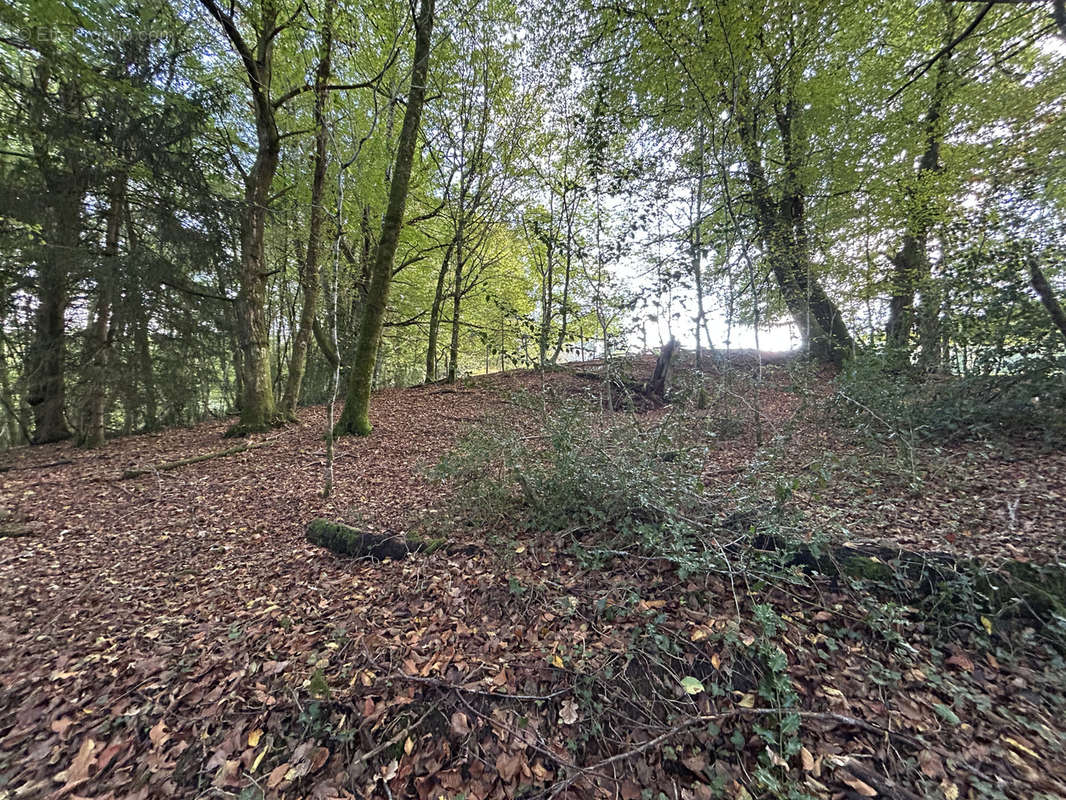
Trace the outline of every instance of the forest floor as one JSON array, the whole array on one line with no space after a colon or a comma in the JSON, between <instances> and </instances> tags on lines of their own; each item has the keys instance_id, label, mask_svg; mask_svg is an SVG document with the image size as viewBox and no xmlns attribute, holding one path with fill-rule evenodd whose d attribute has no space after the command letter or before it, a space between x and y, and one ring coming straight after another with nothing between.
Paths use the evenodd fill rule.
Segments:
<instances>
[{"instance_id":1,"label":"forest floor","mask_svg":"<svg viewBox=\"0 0 1066 800\"><path fill-rule=\"evenodd\" d=\"M557 537L502 535L460 526L449 535L467 548L378 563L344 560L304 541L307 520L321 515L380 531L402 532L456 515L447 490L425 473L468 428L489 417L513 414L512 391L587 390L577 366L553 373L520 372L375 394L372 437L338 442L335 495L322 499L324 408L305 408L298 423L255 438L267 446L124 480L123 471L229 448L225 421L116 440L93 452L64 444L9 452L0 473L0 529L23 534L0 538L0 798L47 797L465 797L749 798L754 797L1066 797L1066 704L1063 659L1032 630L1000 631L1000 620L930 621L835 580L800 580L777 586L731 574L681 576L664 560L626 555L596 569L583 564ZM759 398L765 435L780 441L761 466L788 482L789 506L809 528L840 539L982 558L991 565L1006 560L1066 561L1066 454L1032 443L873 448L823 412L833 386L827 375L809 375L800 389L793 369L777 364ZM718 431L705 477L710 493L737 484L757 456L748 401L729 376L712 372L707 381L720 391L707 414ZM628 703L601 691L605 679L641 692L652 679L634 667L676 664L679 658L703 684L668 701L691 706L689 716L627 724ZM773 697L793 697L800 730L786 729ZM635 650L664 642L662 659Z\"/></svg>"}]
</instances>

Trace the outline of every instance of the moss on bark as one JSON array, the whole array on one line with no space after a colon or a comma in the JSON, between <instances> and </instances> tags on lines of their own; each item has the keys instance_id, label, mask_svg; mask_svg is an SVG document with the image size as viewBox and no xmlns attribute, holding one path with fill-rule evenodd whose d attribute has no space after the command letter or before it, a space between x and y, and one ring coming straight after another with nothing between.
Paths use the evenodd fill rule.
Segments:
<instances>
[{"instance_id":1,"label":"moss on bark","mask_svg":"<svg viewBox=\"0 0 1066 800\"><path fill-rule=\"evenodd\" d=\"M345 524L319 518L309 522L305 533L307 540L340 555L355 557L400 560L415 552L430 554L444 547L445 540L441 538L429 539L392 534L382 534L366 533Z\"/></svg>"}]
</instances>

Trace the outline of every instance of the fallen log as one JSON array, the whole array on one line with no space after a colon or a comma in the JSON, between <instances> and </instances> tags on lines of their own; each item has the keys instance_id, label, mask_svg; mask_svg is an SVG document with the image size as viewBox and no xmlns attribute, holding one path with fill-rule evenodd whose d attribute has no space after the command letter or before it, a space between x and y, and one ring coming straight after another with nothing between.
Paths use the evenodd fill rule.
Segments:
<instances>
[{"instance_id":1,"label":"fallen log","mask_svg":"<svg viewBox=\"0 0 1066 800\"><path fill-rule=\"evenodd\" d=\"M840 545L819 548L788 541L781 537L762 534L754 538L755 549L782 553L786 565L833 578L864 580L883 587L910 604L927 603L944 609L965 605L977 613L1047 624L1055 618L1066 618L1066 567L1057 564L1041 565L1011 560L994 567L974 558L959 558L950 554L937 552L924 553L882 546Z\"/></svg>"},{"instance_id":2,"label":"fallen log","mask_svg":"<svg viewBox=\"0 0 1066 800\"><path fill-rule=\"evenodd\" d=\"M386 559L401 560L416 552L433 553L444 545L444 539L425 539L389 533L382 534L368 533L344 524L320 518L309 521L306 530L306 538L311 543L325 548L339 555L360 558Z\"/></svg>"},{"instance_id":3,"label":"fallen log","mask_svg":"<svg viewBox=\"0 0 1066 800\"><path fill-rule=\"evenodd\" d=\"M35 532L30 526L12 523L13 524L4 524L0 525L0 538L19 538L32 536Z\"/></svg>"},{"instance_id":4,"label":"fallen log","mask_svg":"<svg viewBox=\"0 0 1066 800\"><path fill-rule=\"evenodd\" d=\"M169 462L165 462L147 467L126 469L121 475L121 479L128 479L154 473L172 470L213 459L237 454L247 451L272 445L276 443L277 439L271 439L258 442L245 442L234 447L219 451L215 451Z\"/></svg>"}]
</instances>

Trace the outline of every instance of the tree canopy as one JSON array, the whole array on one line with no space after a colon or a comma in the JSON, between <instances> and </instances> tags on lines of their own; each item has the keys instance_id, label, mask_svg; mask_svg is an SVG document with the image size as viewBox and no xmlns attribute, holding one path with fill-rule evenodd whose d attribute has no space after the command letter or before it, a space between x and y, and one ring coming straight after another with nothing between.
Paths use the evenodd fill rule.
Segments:
<instances>
[{"instance_id":1,"label":"tree canopy","mask_svg":"<svg viewBox=\"0 0 1066 800\"><path fill-rule=\"evenodd\" d=\"M839 365L860 352L879 352L892 368L927 373L1061 367L1065 136L1062 4L886 0L865 5L801 0L722 0L693 4L527 4L499 0L415 10L407 4L264 0L237 6L203 0L191 3L20 3L0 13L0 238L0 369L4 444L77 437L80 442L237 412L233 433L265 429L348 386L351 400L373 389L647 347L674 336L708 354L761 338ZM358 409L344 415L338 432L367 432Z\"/></svg>"}]
</instances>

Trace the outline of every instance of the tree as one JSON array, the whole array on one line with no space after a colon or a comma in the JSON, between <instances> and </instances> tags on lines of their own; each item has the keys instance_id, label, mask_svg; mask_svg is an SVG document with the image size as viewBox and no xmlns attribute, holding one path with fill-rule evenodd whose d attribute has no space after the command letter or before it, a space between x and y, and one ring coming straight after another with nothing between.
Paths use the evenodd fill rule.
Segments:
<instances>
[{"instance_id":1,"label":"tree","mask_svg":"<svg viewBox=\"0 0 1066 800\"><path fill-rule=\"evenodd\" d=\"M434 0L421 0L415 21L415 43L411 81L391 179L388 205L383 221L371 272L365 307L360 323L356 349L350 373L345 407L335 429L335 435L355 434L364 436L370 434L369 403L373 377L392 277L393 264L404 219L408 189L417 142L419 125L426 91L434 13Z\"/></svg>"},{"instance_id":2,"label":"tree","mask_svg":"<svg viewBox=\"0 0 1066 800\"><path fill-rule=\"evenodd\" d=\"M216 21L241 62L251 95L257 144L252 168L244 173L244 206L241 213L240 234L240 262L235 310L240 361L239 366L242 395L240 399L240 422L230 430L235 434L266 430L278 421L274 401L270 345L270 322L267 316L267 280L269 272L264 258L264 234L273 180L279 163L281 140L277 120L277 110L287 98L275 99L273 95L274 56L277 37L291 24L292 19L280 20L280 11L275 0L256 0L254 11L244 14L253 36L249 41L241 31L237 18L213 0L199 0Z\"/></svg>"},{"instance_id":3,"label":"tree","mask_svg":"<svg viewBox=\"0 0 1066 800\"><path fill-rule=\"evenodd\" d=\"M326 0L320 30L320 54L315 74L314 99L314 120L315 136L308 230L305 255L300 271L300 289L303 296L298 328L293 338L285 393L282 402L283 413L290 419L294 418L300 397L308 350L316 317L320 289L318 260L321 243L321 232L324 215L325 185L328 162L328 144L329 132L326 118L327 88L330 78L335 0Z\"/></svg>"}]
</instances>

